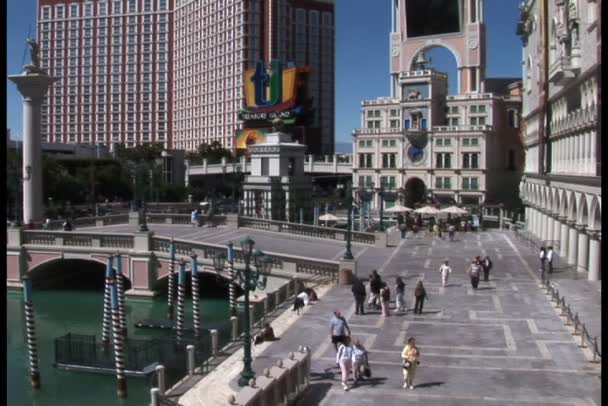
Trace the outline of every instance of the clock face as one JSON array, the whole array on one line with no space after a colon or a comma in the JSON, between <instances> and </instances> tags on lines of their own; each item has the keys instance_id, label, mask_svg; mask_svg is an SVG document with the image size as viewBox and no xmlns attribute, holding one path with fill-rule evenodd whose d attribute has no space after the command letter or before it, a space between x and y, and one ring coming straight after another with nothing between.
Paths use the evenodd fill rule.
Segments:
<instances>
[{"instance_id":1,"label":"clock face","mask_svg":"<svg viewBox=\"0 0 608 406\"><path fill-rule=\"evenodd\" d=\"M394 56L398 56L400 52L399 53L399 48L396 48L396 47L392 49L392 55Z\"/></svg>"},{"instance_id":2,"label":"clock face","mask_svg":"<svg viewBox=\"0 0 608 406\"><path fill-rule=\"evenodd\" d=\"M413 145L408 148L407 154L409 158L413 163L417 163L421 161L424 157L424 150L421 148Z\"/></svg>"},{"instance_id":3,"label":"clock face","mask_svg":"<svg viewBox=\"0 0 608 406\"><path fill-rule=\"evenodd\" d=\"M468 41L468 47L471 49L476 49L478 45L478 44L477 40L473 39L472 39Z\"/></svg>"}]
</instances>

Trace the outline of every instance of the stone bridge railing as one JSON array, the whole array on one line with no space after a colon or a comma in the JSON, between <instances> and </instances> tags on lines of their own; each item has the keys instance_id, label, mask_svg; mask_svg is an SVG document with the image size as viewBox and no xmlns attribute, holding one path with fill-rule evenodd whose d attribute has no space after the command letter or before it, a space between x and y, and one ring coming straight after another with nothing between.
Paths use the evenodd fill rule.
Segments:
<instances>
[{"instance_id":1,"label":"stone bridge railing","mask_svg":"<svg viewBox=\"0 0 608 406\"><path fill-rule=\"evenodd\" d=\"M157 281L168 273L169 246L170 238L154 236L152 232L118 233L71 232L40 230L24 230L17 228L9 228L7 232L7 284L18 286L24 273L46 262L57 259L91 259L103 263L108 255L119 253L123 255L123 268L133 287L132 295L152 296ZM344 266L354 270L353 264L328 260L296 256L264 251L273 260L273 274L279 277L295 278L317 277L336 282L340 271ZM213 256L226 251L226 246L196 241L175 239L177 260L188 260L192 251L198 255L200 264L209 268L213 267ZM239 247L234 247L235 267L244 266L243 256Z\"/></svg>"},{"instance_id":2,"label":"stone bridge railing","mask_svg":"<svg viewBox=\"0 0 608 406\"><path fill-rule=\"evenodd\" d=\"M299 235L310 237L331 239L341 241L345 241L347 231L344 229L324 227L304 224L277 221L248 217L238 217L238 227L257 229L283 233ZM378 235L374 233L370 233L355 231L351 231L352 241L358 243L370 245L376 245Z\"/></svg>"}]
</instances>

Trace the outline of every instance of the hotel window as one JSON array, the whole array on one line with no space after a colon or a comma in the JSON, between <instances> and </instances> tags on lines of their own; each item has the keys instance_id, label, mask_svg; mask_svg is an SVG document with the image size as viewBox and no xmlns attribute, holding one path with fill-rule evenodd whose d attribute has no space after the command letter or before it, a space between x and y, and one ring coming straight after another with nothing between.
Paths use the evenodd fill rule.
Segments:
<instances>
[{"instance_id":1,"label":"hotel window","mask_svg":"<svg viewBox=\"0 0 608 406\"><path fill-rule=\"evenodd\" d=\"M470 178L466 177L462 177L462 189L467 190L477 190L479 189L478 178L474 177Z\"/></svg>"},{"instance_id":2,"label":"hotel window","mask_svg":"<svg viewBox=\"0 0 608 406\"><path fill-rule=\"evenodd\" d=\"M478 122L477 120L478 125L485 125L486 123L486 117L484 116L480 117L478 117Z\"/></svg>"},{"instance_id":3,"label":"hotel window","mask_svg":"<svg viewBox=\"0 0 608 406\"><path fill-rule=\"evenodd\" d=\"M449 177L436 177L435 180L435 188L438 189L451 189L451 178Z\"/></svg>"},{"instance_id":4,"label":"hotel window","mask_svg":"<svg viewBox=\"0 0 608 406\"><path fill-rule=\"evenodd\" d=\"M451 167L451 154L449 153L438 153L440 154L436 154L436 168L443 169L441 168L450 169Z\"/></svg>"},{"instance_id":5,"label":"hotel window","mask_svg":"<svg viewBox=\"0 0 608 406\"><path fill-rule=\"evenodd\" d=\"M471 105L470 108L470 113L477 113L477 105Z\"/></svg>"},{"instance_id":6,"label":"hotel window","mask_svg":"<svg viewBox=\"0 0 608 406\"><path fill-rule=\"evenodd\" d=\"M398 128L399 126L399 120L390 120L390 128Z\"/></svg>"},{"instance_id":7,"label":"hotel window","mask_svg":"<svg viewBox=\"0 0 608 406\"><path fill-rule=\"evenodd\" d=\"M368 118L370 118L374 117L374 111L370 110L368 110L367 115Z\"/></svg>"},{"instance_id":8,"label":"hotel window","mask_svg":"<svg viewBox=\"0 0 608 406\"><path fill-rule=\"evenodd\" d=\"M451 114L458 114L459 112L459 107L457 106L451 106Z\"/></svg>"},{"instance_id":9,"label":"hotel window","mask_svg":"<svg viewBox=\"0 0 608 406\"><path fill-rule=\"evenodd\" d=\"M42 13L41 20L46 20L50 19L50 7L42 7Z\"/></svg>"},{"instance_id":10,"label":"hotel window","mask_svg":"<svg viewBox=\"0 0 608 406\"><path fill-rule=\"evenodd\" d=\"M390 110L390 116L393 117L398 117L399 115L399 111L394 109Z\"/></svg>"},{"instance_id":11,"label":"hotel window","mask_svg":"<svg viewBox=\"0 0 608 406\"><path fill-rule=\"evenodd\" d=\"M470 125L476 125L478 124L478 120L477 117L470 117Z\"/></svg>"},{"instance_id":12,"label":"hotel window","mask_svg":"<svg viewBox=\"0 0 608 406\"><path fill-rule=\"evenodd\" d=\"M470 146L470 138L463 138L462 141L462 145L463 147L468 146Z\"/></svg>"},{"instance_id":13,"label":"hotel window","mask_svg":"<svg viewBox=\"0 0 608 406\"><path fill-rule=\"evenodd\" d=\"M381 176L380 179L381 184L385 186L386 187L394 188L396 185L396 180L395 176Z\"/></svg>"},{"instance_id":14,"label":"hotel window","mask_svg":"<svg viewBox=\"0 0 608 406\"><path fill-rule=\"evenodd\" d=\"M359 187L362 187L371 186L372 182L372 176L360 176L359 179Z\"/></svg>"},{"instance_id":15,"label":"hotel window","mask_svg":"<svg viewBox=\"0 0 608 406\"><path fill-rule=\"evenodd\" d=\"M396 166L396 154L382 154L382 168L395 168Z\"/></svg>"},{"instance_id":16,"label":"hotel window","mask_svg":"<svg viewBox=\"0 0 608 406\"><path fill-rule=\"evenodd\" d=\"M74 4L70 5L70 17L78 17L78 6L77 4Z\"/></svg>"},{"instance_id":17,"label":"hotel window","mask_svg":"<svg viewBox=\"0 0 608 406\"><path fill-rule=\"evenodd\" d=\"M62 5L57 5L59 6L55 6L55 14L57 19L60 19L64 18L64 6Z\"/></svg>"},{"instance_id":18,"label":"hotel window","mask_svg":"<svg viewBox=\"0 0 608 406\"><path fill-rule=\"evenodd\" d=\"M478 146L478 138L471 138L471 146Z\"/></svg>"},{"instance_id":19,"label":"hotel window","mask_svg":"<svg viewBox=\"0 0 608 406\"><path fill-rule=\"evenodd\" d=\"M459 118L450 118L448 121L450 126L456 126L460 125L459 122Z\"/></svg>"},{"instance_id":20,"label":"hotel window","mask_svg":"<svg viewBox=\"0 0 608 406\"><path fill-rule=\"evenodd\" d=\"M437 138L436 141L436 145L439 146L443 146L443 138Z\"/></svg>"},{"instance_id":21,"label":"hotel window","mask_svg":"<svg viewBox=\"0 0 608 406\"><path fill-rule=\"evenodd\" d=\"M362 168L372 168L372 155L374 154L359 154L359 167Z\"/></svg>"},{"instance_id":22,"label":"hotel window","mask_svg":"<svg viewBox=\"0 0 608 406\"><path fill-rule=\"evenodd\" d=\"M479 153L464 153L463 156L463 163L462 167L465 169L478 169L479 167Z\"/></svg>"}]
</instances>

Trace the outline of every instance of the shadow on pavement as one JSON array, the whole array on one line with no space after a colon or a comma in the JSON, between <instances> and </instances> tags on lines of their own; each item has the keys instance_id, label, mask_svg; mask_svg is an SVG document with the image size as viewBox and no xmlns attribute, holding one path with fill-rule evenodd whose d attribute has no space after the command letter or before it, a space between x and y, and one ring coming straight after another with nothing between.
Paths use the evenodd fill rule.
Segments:
<instances>
[{"instance_id":1,"label":"shadow on pavement","mask_svg":"<svg viewBox=\"0 0 608 406\"><path fill-rule=\"evenodd\" d=\"M415 384L415 388L427 388L436 386L440 386L444 384L446 382L427 382L429 383L424 383L416 385Z\"/></svg>"},{"instance_id":2,"label":"shadow on pavement","mask_svg":"<svg viewBox=\"0 0 608 406\"><path fill-rule=\"evenodd\" d=\"M477 290L491 290L496 289L495 287L478 287Z\"/></svg>"},{"instance_id":3,"label":"shadow on pavement","mask_svg":"<svg viewBox=\"0 0 608 406\"><path fill-rule=\"evenodd\" d=\"M384 384L387 379L386 377L371 377L363 380L359 380L357 384L357 387L364 386L369 386L373 387Z\"/></svg>"},{"instance_id":4,"label":"shadow on pavement","mask_svg":"<svg viewBox=\"0 0 608 406\"><path fill-rule=\"evenodd\" d=\"M320 404L327 394L333 385L330 383L311 383L297 403L298 406L316 406Z\"/></svg>"}]
</instances>

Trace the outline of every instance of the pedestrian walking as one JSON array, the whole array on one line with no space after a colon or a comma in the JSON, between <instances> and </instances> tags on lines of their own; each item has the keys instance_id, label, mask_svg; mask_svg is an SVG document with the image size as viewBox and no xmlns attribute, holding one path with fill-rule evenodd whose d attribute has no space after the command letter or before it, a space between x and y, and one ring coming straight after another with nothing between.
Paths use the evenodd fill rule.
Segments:
<instances>
[{"instance_id":1,"label":"pedestrian walking","mask_svg":"<svg viewBox=\"0 0 608 406\"><path fill-rule=\"evenodd\" d=\"M380 307L379 303L380 299L379 294L380 296L380 290L382 287L382 280L380 276L377 272L377 270L373 270L369 278L370 282L370 296L368 302L368 308L373 307L377 309Z\"/></svg>"},{"instance_id":2,"label":"pedestrian walking","mask_svg":"<svg viewBox=\"0 0 608 406\"><path fill-rule=\"evenodd\" d=\"M493 264L492 262L489 257L490 256L486 256L482 262L483 269L484 275L484 281L488 281L489 279L489 275L491 268L492 270Z\"/></svg>"},{"instance_id":3,"label":"pedestrian walking","mask_svg":"<svg viewBox=\"0 0 608 406\"><path fill-rule=\"evenodd\" d=\"M422 314L422 312L424 301L428 296L424 287L423 284L422 280L419 280L415 289L414 296L415 294L415 301L414 314Z\"/></svg>"},{"instance_id":4,"label":"pedestrian walking","mask_svg":"<svg viewBox=\"0 0 608 406\"><path fill-rule=\"evenodd\" d=\"M409 337L407 344L403 349L401 354L403 370L403 375L404 381L403 388L408 388L412 391L414 389L413 382L415 377L416 369L420 362L419 361L420 352L416 346L416 341L414 337Z\"/></svg>"},{"instance_id":5,"label":"pedestrian walking","mask_svg":"<svg viewBox=\"0 0 608 406\"><path fill-rule=\"evenodd\" d=\"M336 351L338 351L338 343L344 343L347 337L351 335L350 329L344 317L337 310L333 312L333 316L330 322L330 332L332 344L333 344ZM346 332L348 332L348 336L347 336Z\"/></svg>"},{"instance_id":6,"label":"pedestrian walking","mask_svg":"<svg viewBox=\"0 0 608 406\"><path fill-rule=\"evenodd\" d=\"M353 371L353 381L355 386L359 380L363 380L365 377L365 370L369 368L368 356L368 352L358 339L353 339L353 355L352 359Z\"/></svg>"},{"instance_id":7,"label":"pedestrian walking","mask_svg":"<svg viewBox=\"0 0 608 406\"><path fill-rule=\"evenodd\" d=\"M448 278L452 271L451 267L449 265L449 261L445 259L444 264L440 265L439 271L441 275L442 281L442 287L446 287L448 283Z\"/></svg>"},{"instance_id":8,"label":"pedestrian walking","mask_svg":"<svg viewBox=\"0 0 608 406\"><path fill-rule=\"evenodd\" d=\"M548 265L548 273L551 274L553 273L553 247L549 245L546 256L546 260Z\"/></svg>"},{"instance_id":9,"label":"pedestrian walking","mask_svg":"<svg viewBox=\"0 0 608 406\"><path fill-rule=\"evenodd\" d=\"M454 241L455 231L455 226L452 224L450 224L448 228L448 233L450 241Z\"/></svg>"},{"instance_id":10,"label":"pedestrian walking","mask_svg":"<svg viewBox=\"0 0 608 406\"><path fill-rule=\"evenodd\" d=\"M468 271L473 289L477 289L479 283L480 275L480 265L476 258L474 259L471 264Z\"/></svg>"},{"instance_id":11,"label":"pedestrian walking","mask_svg":"<svg viewBox=\"0 0 608 406\"><path fill-rule=\"evenodd\" d=\"M389 315L390 292L389 286L385 283L384 282L383 286L380 291L382 314L384 317L388 317Z\"/></svg>"},{"instance_id":12,"label":"pedestrian walking","mask_svg":"<svg viewBox=\"0 0 608 406\"><path fill-rule=\"evenodd\" d=\"M360 279L355 277L353 283L351 290L353 294L355 301L356 306L356 310L355 314L359 314L364 315L364 303L366 296L366 289L364 283Z\"/></svg>"},{"instance_id":13,"label":"pedestrian walking","mask_svg":"<svg viewBox=\"0 0 608 406\"><path fill-rule=\"evenodd\" d=\"M432 227L432 229L434 237L440 237L439 225L436 222Z\"/></svg>"},{"instance_id":14,"label":"pedestrian walking","mask_svg":"<svg viewBox=\"0 0 608 406\"><path fill-rule=\"evenodd\" d=\"M396 281L396 290L395 288L396 296L396 307L397 311L401 311L406 312L407 310L405 302L405 295L404 297L405 289L405 284L401 278L397 276Z\"/></svg>"},{"instance_id":15,"label":"pedestrian walking","mask_svg":"<svg viewBox=\"0 0 608 406\"><path fill-rule=\"evenodd\" d=\"M401 239L405 239L406 237L407 228L407 224L404 222L403 222L399 225L399 229L401 233Z\"/></svg>"},{"instance_id":16,"label":"pedestrian walking","mask_svg":"<svg viewBox=\"0 0 608 406\"><path fill-rule=\"evenodd\" d=\"M66 231L72 231L72 225L71 220L66 218L64 221L63 226L63 230Z\"/></svg>"},{"instance_id":17,"label":"pedestrian walking","mask_svg":"<svg viewBox=\"0 0 608 406\"><path fill-rule=\"evenodd\" d=\"M191 214L191 222L193 227L196 227L198 224L198 216L199 218L198 210L196 209L194 209Z\"/></svg>"},{"instance_id":18,"label":"pedestrian walking","mask_svg":"<svg viewBox=\"0 0 608 406\"><path fill-rule=\"evenodd\" d=\"M336 358L336 362L339 366L341 371L341 379L343 388L346 392L350 389L348 385L352 368L353 348L350 343L350 337L345 337L345 340L340 345L337 350Z\"/></svg>"},{"instance_id":19,"label":"pedestrian walking","mask_svg":"<svg viewBox=\"0 0 608 406\"><path fill-rule=\"evenodd\" d=\"M541 246L539 252L539 257L541 274L542 274L544 280L544 278L545 264L547 256L545 247L543 246Z\"/></svg>"}]
</instances>

